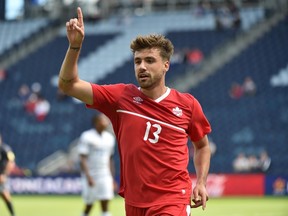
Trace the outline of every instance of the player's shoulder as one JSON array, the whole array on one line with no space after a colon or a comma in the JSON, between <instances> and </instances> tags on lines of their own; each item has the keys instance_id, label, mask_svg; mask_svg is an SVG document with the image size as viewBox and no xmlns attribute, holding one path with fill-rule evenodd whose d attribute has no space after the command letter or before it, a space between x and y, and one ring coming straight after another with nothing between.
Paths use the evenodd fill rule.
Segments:
<instances>
[{"instance_id":1,"label":"player's shoulder","mask_svg":"<svg viewBox=\"0 0 288 216\"><path fill-rule=\"evenodd\" d=\"M111 132L107 131L104 131L102 132L106 139L110 139L112 142L115 138L115 137Z\"/></svg>"},{"instance_id":2,"label":"player's shoulder","mask_svg":"<svg viewBox=\"0 0 288 216\"><path fill-rule=\"evenodd\" d=\"M120 83L110 84L106 84L102 85L94 83L92 83L93 90L94 89L101 90L105 90L109 93L114 94L115 92L120 93L122 93L124 91L136 89L138 88L133 84Z\"/></svg>"},{"instance_id":3,"label":"player's shoulder","mask_svg":"<svg viewBox=\"0 0 288 216\"><path fill-rule=\"evenodd\" d=\"M87 130L82 132L80 136L81 138L85 138L90 137L95 135L95 129L92 128Z\"/></svg>"},{"instance_id":4,"label":"player's shoulder","mask_svg":"<svg viewBox=\"0 0 288 216\"><path fill-rule=\"evenodd\" d=\"M98 86L101 86L105 88L110 88L122 90L129 89L137 89L137 88L134 84L130 83L132 84L122 83L118 83L114 84L100 85ZM96 85L98 84L93 84Z\"/></svg>"},{"instance_id":5,"label":"player's shoulder","mask_svg":"<svg viewBox=\"0 0 288 216\"><path fill-rule=\"evenodd\" d=\"M171 89L172 96L177 98L181 98L183 100L196 100L196 98L191 94L187 92L181 92L175 89Z\"/></svg>"},{"instance_id":6,"label":"player's shoulder","mask_svg":"<svg viewBox=\"0 0 288 216\"><path fill-rule=\"evenodd\" d=\"M139 91L139 86L138 88L135 84L129 83L118 83L116 84L112 84L113 86L119 89L121 89L127 91Z\"/></svg>"},{"instance_id":7,"label":"player's shoulder","mask_svg":"<svg viewBox=\"0 0 288 216\"><path fill-rule=\"evenodd\" d=\"M134 91L139 92L140 90L138 89L140 88L133 84L124 84L124 87L125 91L136 92Z\"/></svg>"},{"instance_id":8,"label":"player's shoulder","mask_svg":"<svg viewBox=\"0 0 288 216\"><path fill-rule=\"evenodd\" d=\"M102 133L108 136L113 137L114 137L113 133L112 133L107 129L102 132Z\"/></svg>"}]
</instances>

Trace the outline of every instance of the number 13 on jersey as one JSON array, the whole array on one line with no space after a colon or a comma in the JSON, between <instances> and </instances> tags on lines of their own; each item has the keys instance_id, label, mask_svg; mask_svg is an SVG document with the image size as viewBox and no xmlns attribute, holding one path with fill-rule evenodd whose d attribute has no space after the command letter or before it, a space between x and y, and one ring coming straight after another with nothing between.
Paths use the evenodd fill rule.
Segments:
<instances>
[{"instance_id":1,"label":"number 13 on jersey","mask_svg":"<svg viewBox=\"0 0 288 216\"><path fill-rule=\"evenodd\" d=\"M159 134L160 134L162 129L161 125L157 124L153 124L152 126L151 122L147 121L149 122L146 122L146 129L145 134L143 138L144 142L145 141L149 140L148 141L153 144L157 143L159 140ZM149 134L151 130L155 131L153 133L153 137L149 138Z\"/></svg>"}]
</instances>

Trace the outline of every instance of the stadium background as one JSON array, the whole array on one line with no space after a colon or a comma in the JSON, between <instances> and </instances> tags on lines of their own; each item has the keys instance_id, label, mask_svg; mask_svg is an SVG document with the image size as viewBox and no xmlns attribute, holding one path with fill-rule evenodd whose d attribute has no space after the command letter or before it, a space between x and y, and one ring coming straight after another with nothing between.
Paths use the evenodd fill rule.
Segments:
<instances>
[{"instance_id":1,"label":"stadium background","mask_svg":"<svg viewBox=\"0 0 288 216\"><path fill-rule=\"evenodd\" d=\"M210 138L216 146L216 150L212 157L208 188L210 194L215 197L229 195L288 195L288 31L287 0L281 0L242 0L234 1L239 9L241 22L233 26L232 15L221 9L225 6L226 0L211 0L212 4L201 4L195 0L165 0L73 1L39 0L23 1L1 0L0 7L0 130L5 142L11 145L16 155L17 168L12 177L10 186L13 194L80 194L79 170L75 148L80 133L90 127L90 119L94 112L77 101L60 94L57 89L57 75L68 45L65 33L65 21L75 16L76 6L81 5L84 14L86 34L79 64L80 77L86 80L99 83L134 82L133 61L129 46L130 40L139 34L154 33L163 33L174 42L176 52L167 79L169 86L192 93L200 102L213 128ZM39 92L50 103L50 110L45 119L38 119L24 108L19 96L19 88L25 84ZM271 163L268 169L237 172L233 169L233 162L239 152L258 156L261 151L266 151L271 159ZM232 99L229 91L233 83L242 83L246 77L252 77L258 89L255 95ZM180 54L196 48L201 51L201 55L194 56L198 64L191 63ZM191 162L189 169L193 178L194 169ZM115 158L118 165L119 160L116 153Z\"/></svg>"}]
</instances>

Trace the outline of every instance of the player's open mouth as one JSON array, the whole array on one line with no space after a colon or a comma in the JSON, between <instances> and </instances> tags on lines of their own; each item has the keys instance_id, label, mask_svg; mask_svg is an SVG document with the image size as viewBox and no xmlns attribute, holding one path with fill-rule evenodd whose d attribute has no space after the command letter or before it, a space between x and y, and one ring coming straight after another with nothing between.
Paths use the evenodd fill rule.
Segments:
<instances>
[{"instance_id":1,"label":"player's open mouth","mask_svg":"<svg viewBox=\"0 0 288 216\"><path fill-rule=\"evenodd\" d=\"M149 75L145 74L140 74L139 76L138 74L138 79L142 81L147 80L149 77Z\"/></svg>"}]
</instances>

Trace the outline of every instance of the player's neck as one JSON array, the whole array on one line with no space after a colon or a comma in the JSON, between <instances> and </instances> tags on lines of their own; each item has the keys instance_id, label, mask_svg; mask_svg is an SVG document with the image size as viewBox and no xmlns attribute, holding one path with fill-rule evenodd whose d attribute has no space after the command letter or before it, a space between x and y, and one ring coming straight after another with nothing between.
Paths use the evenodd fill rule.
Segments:
<instances>
[{"instance_id":1,"label":"player's neck","mask_svg":"<svg viewBox=\"0 0 288 216\"><path fill-rule=\"evenodd\" d=\"M104 130L103 129L99 129L95 128L95 129L97 132L97 133L101 135Z\"/></svg>"}]
</instances>

